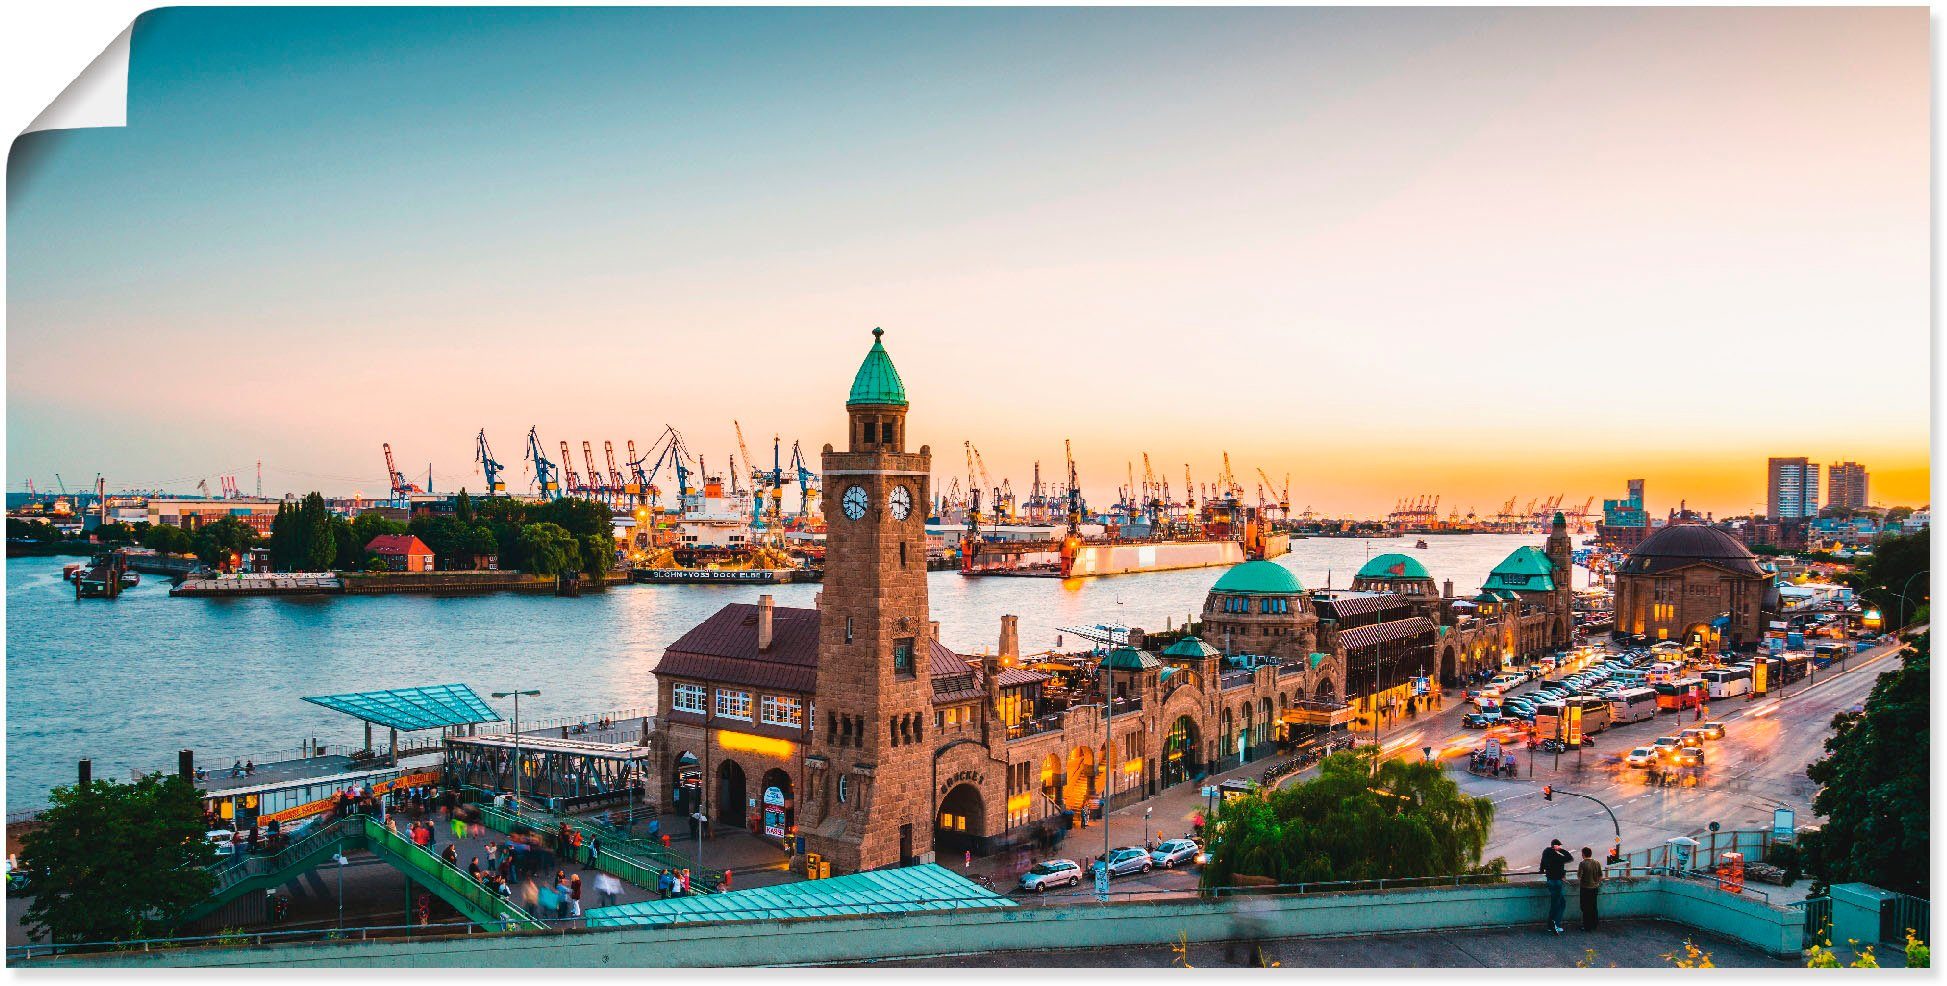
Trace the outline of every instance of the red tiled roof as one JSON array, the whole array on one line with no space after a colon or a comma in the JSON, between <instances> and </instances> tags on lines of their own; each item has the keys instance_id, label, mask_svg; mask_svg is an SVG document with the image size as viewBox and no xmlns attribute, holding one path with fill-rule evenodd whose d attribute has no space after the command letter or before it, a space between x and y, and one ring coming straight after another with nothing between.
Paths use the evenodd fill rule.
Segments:
<instances>
[{"instance_id":1,"label":"red tiled roof","mask_svg":"<svg viewBox=\"0 0 1947 986\"><path fill-rule=\"evenodd\" d=\"M433 553L429 546L412 534L401 535L381 535L374 538L365 546L365 550L373 554L388 555L429 555Z\"/></svg>"},{"instance_id":2,"label":"red tiled roof","mask_svg":"<svg viewBox=\"0 0 1947 986\"><path fill-rule=\"evenodd\" d=\"M761 654L757 647L757 605L730 603L670 644L653 670L655 674L804 693L815 691L820 618L816 609L773 607L773 645Z\"/></svg>"},{"instance_id":3,"label":"red tiled roof","mask_svg":"<svg viewBox=\"0 0 1947 986\"><path fill-rule=\"evenodd\" d=\"M1406 619L1390 621L1358 627L1340 632L1337 639L1345 650L1357 650L1411 637L1423 633L1433 633L1434 624L1425 617L1413 617Z\"/></svg>"}]
</instances>

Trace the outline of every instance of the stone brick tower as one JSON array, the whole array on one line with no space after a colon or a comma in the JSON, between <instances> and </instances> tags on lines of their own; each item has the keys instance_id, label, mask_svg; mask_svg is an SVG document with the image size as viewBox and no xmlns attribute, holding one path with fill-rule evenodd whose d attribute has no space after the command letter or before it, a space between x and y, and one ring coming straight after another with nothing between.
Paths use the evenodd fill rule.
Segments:
<instances>
[{"instance_id":1,"label":"stone brick tower","mask_svg":"<svg viewBox=\"0 0 1947 986\"><path fill-rule=\"evenodd\" d=\"M843 453L826 444L822 452L823 500L827 532L813 736L808 755L807 849L831 860L834 871L852 872L930 860L933 834L927 731L932 728L930 662L933 632L929 612L924 521L930 499L930 448L905 452L908 402L904 387L875 330L875 340L855 378L848 400L848 447Z\"/></svg>"},{"instance_id":2,"label":"stone brick tower","mask_svg":"<svg viewBox=\"0 0 1947 986\"><path fill-rule=\"evenodd\" d=\"M1558 510L1553 516L1550 534L1545 544L1544 552L1553 566L1556 589L1551 606L1550 642L1555 646L1565 646L1572 642L1573 614L1573 573L1572 542L1569 535L1564 514Z\"/></svg>"}]
</instances>

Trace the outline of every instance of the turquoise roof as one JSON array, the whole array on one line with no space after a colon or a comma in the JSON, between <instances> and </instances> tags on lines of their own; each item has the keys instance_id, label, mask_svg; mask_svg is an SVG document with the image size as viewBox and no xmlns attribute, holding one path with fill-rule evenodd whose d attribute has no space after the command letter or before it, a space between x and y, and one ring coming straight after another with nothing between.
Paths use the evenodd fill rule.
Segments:
<instances>
[{"instance_id":1,"label":"turquoise roof","mask_svg":"<svg viewBox=\"0 0 1947 986\"><path fill-rule=\"evenodd\" d=\"M909 402L902 380L882 344L883 329L875 328L873 332L875 341L856 374L847 402L848 406L867 405L907 406Z\"/></svg>"},{"instance_id":2,"label":"turquoise roof","mask_svg":"<svg viewBox=\"0 0 1947 986\"><path fill-rule=\"evenodd\" d=\"M1303 593L1303 588L1295 574L1283 566L1270 561L1255 560L1232 567L1212 587L1212 592L1271 594L1288 595Z\"/></svg>"},{"instance_id":3,"label":"turquoise roof","mask_svg":"<svg viewBox=\"0 0 1947 986\"><path fill-rule=\"evenodd\" d=\"M1219 656L1221 652L1198 637L1187 636L1162 650L1163 656L1191 659L1202 659Z\"/></svg>"},{"instance_id":4,"label":"turquoise roof","mask_svg":"<svg viewBox=\"0 0 1947 986\"><path fill-rule=\"evenodd\" d=\"M1372 558L1359 569L1355 577L1366 579L1431 579L1430 573L1416 558L1400 553L1387 553Z\"/></svg>"},{"instance_id":5,"label":"turquoise roof","mask_svg":"<svg viewBox=\"0 0 1947 986\"><path fill-rule=\"evenodd\" d=\"M1541 549L1531 546L1523 546L1512 553L1491 572L1482 588L1489 590L1509 590L1521 592L1539 592L1552 591L1556 588L1553 564Z\"/></svg>"},{"instance_id":6,"label":"turquoise roof","mask_svg":"<svg viewBox=\"0 0 1947 986\"><path fill-rule=\"evenodd\" d=\"M590 909L586 913L587 927L666 926L679 923L703 923L878 914L895 915L925 910L992 909L1016 906L1015 902L934 863L907 867L884 869L831 878L721 893L664 899Z\"/></svg>"},{"instance_id":7,"label":"turquoise roof","mask_svg":"<svg viewBox=\"0 0 1947 986\"><path fill-rule=\"evenodd\" d=\"M1154 655L1145 650L1123 647L1113 650L1102 659L1102 666L1110 670L1133 671L1153 670L1162 666L1161 662Z\"/></svg>"},{"instance_id":8,"label":"turquoise roof","mask_svg":"<svg viewBox=\"0 0 1947 986\"><path fill-rule=\"evenodd\" d=\"M302 700L341 712L367 722L404 731L425 730L501 720L499 716L468 685L452 684L334 695L302 697Z\"/></svg>"}]
</instances>

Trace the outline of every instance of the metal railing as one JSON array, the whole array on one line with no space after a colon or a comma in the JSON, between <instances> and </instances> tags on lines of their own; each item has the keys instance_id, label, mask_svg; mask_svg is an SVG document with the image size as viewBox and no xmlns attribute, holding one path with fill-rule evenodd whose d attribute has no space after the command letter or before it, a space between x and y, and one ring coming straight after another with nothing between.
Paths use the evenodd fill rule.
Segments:
<instances>
[{"instance_id":1,"label":"metal railing","mask_svg":"<svg viewBox=\"0 0 1947 986\"><path fill-rule=\"evenodd\" d=\"M373 815L360 815L364 835L370 845L382 847L417 872L421 878L436 882L464 899L485 914L499 919L501 928L540 928L541 923L518 905L489 890L485 886L397 832L390 830Z\"/></svg>"},{"instance_id":2,"label":"metal railing","mask_svg":"<svg viewBox=\"0 0 1947 986\"><path fill-rule=\"evenodd\" d=\"M1399 889L1456 887L1499 884L1528 885L1544 882L1539 873L1511 873L1497 874L1482 873L1442 876L1387 878L1247 886L1237 885L1208 888L1203 892L1214 898L1260 895L1271 896L1300 895Z\"/></svg>"},{"instance_id":3,"label":"metal railing","mask_svg":"<svg viewBox=\"0 0 1947 986\"><path fill-rule=\"evenodd\" d=\"M1830 898L1821 896L1785 904L1786 909L1803 911L1804 917L1802 946L1808 948L1815 944L1826 944L1828 939L1832 922L1832 902Z\"/></svg>"},{"instance_id":4,"label":"metal railing","mask_svg":"<svg viewBox=\"0 0 1947 986\"><path fill-rule=\"evenodd\" d=\"M591 819L563 815L526 806L516 815L492 805L481 805L482 822L498 831L510 833L518 827L542 833L564 823L580 831L586 847L598 840L602 843L600 856L594 865L639 887L653 888L660 873L691 869L693 894L708 893L722 882L722 871L693 866L690 860L654 841ZM614 862L618 868L600 865L602 858Z\"/></svg>"},{"instance_id":5,"label":"metal railing","mask_svg":"<svg viewBox=\"0 0 1947 986\"><path fill-rule=\"evenodd\" d=\"M1029 719L1024 719L1009 727L1007 739L1014 740L1039 735L1060 730L1062 723L1062 715L1056 714Z\"/></svg>"}]
</instances>

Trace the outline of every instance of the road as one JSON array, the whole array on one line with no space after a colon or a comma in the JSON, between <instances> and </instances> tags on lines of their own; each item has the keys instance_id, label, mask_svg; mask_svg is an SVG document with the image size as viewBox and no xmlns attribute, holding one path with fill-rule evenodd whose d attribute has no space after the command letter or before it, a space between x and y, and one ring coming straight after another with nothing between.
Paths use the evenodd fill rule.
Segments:
<instances>
[{"instance_id":1,"label":"road","mask_svg":"<svg viewBox=\"0 0 1947 986\"><path fill-rule=\"evenodd\" d=\"M1460 727L1460 718L1472 707L1451 700L1440 711L1381 733L1387 757L1420 757L1425 746L1448 752L1448 771L1465 792L1493 800L1497 812L1485 855L1506 857L1511 870L1531 872L1550 839L1559 838L1574 851L1585 845L1605 855L1619 825L1625 851L1657 845L1669 838L1700 833L1714 820L1725 830L1770 828L1774 808L1794 808L1798 825L1816 822L1810 803L1816 791L1804 768L1820 756L1834 715L1864 702L1879 674L1897 667L1894 644L1860 654L1846 663L1762 698L1721 700L1710 707L1709 719L1726 723L1726 737L1708 744L1704 775L1695 787L1657 788L1621 761L1628 750L1693 724L1695 713L1660 715L1652 720L1614 727L1596 736L1594 747L1578 755L1531 754L1525 746L1518 749L1519 777L1504 780L1473 776L1464 769L1464 752L1481 746L1484 733ZM1107 842L1118 847L1185 833L1205 803L1195 785L1180 785L1149 801L1111 813ZM1195 871L1159 871L1115 879L1115 895L1180 894L1196 888ZM1072 832L1057 854L1087 863L1104 850L1100 822ZM997 887L1011 887L1031 860L1021 854L974 861L974 870L991 875ZM1543 799L1542 785L1599 798L1615 812L1616 826L1598 804L1558 793L1553 801ZM1232 777L1257 778L1269 761L1260 761L1207 780L1211 785ZM1043 895L1049 904L1093 895L1086 881L1080 889ZM1797 889L1765 887L1775 901L1802 897L1804 882ZM1303 781L1310 771L1285 781Z\"/></svg>"}]
</instances>

